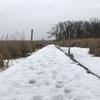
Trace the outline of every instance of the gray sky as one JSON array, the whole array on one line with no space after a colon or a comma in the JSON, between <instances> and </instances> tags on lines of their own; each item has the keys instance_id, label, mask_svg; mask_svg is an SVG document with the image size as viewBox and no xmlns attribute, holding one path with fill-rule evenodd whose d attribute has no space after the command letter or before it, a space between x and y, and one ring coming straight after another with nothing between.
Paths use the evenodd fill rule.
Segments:
<instances>
[{"instance_id":1,"label":"gray sky","mask_svg":"<svg viewBox=\"0 0 100 100\"><path fill-rule=\"evenodd\" d=\"M30 29L33 28L34 30L34 38L37 39L41 39L42 37L46 38L47 34L47 33L50 29L51 25L52 25L59 22L59 21L72 20L83 20L88 19L92 17L96 17L100 18L100 0L0 0L0 34L4 34L3 35L6 33L15 34L17 30L19 32L25 31L24 32L27 38L29 38L30 34Z\"/></svg>"}]
</instances>

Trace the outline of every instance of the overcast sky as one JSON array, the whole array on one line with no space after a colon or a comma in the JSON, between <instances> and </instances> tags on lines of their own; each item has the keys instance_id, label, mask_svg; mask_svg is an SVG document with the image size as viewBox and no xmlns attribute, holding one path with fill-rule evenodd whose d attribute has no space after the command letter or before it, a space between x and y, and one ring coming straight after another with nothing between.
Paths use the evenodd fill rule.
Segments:
<instances>
[{"instance_id":1,"label":"overcast sky","mask_svg":"<svg viewBox=\"0 0 100 100\"><path fill-rule=\"evenodd\" d=\"M10 33L11 34L15 34L17 30L19 32L25 31L24 32L27 38L29 38L30 34L30 29L33 28L34 30L34 38L37 39L41 39L42 37L46 38L47 34L47 33L50 29L50 26L54 24L60 22L58 21L75 20L83 20L88 19L92 17L96 17L100 18L100 0L0 0L0 34Z\"/></svg>"}]
</instances>

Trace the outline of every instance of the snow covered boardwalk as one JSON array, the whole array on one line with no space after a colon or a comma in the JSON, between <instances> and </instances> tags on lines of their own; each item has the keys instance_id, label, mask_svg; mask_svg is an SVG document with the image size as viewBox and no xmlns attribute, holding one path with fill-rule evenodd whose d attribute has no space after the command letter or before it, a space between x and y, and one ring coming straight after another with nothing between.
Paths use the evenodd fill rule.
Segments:
<instances>
[{"instance_id":1,"label":"snow covered boardwalk","mask_svg":"<svg viewBox=\"0 0 100 100\"><path fill-rule=\"evenodd\" d=\"M17 64L12 67L1 73L0 74L0 100L100 100L100 80L99 80L94 76L90 75L92 74L87 74L85 70L80 67L66 56L59 50L53 45L50 45L38 51L20 63Z\"/></svg>"}]
</instances>

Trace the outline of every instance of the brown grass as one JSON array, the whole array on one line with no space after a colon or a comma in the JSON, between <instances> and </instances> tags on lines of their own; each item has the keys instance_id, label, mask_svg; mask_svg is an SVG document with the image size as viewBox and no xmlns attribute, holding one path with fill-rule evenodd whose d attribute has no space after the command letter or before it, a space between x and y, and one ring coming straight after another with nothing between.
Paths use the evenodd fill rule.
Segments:
<instances>
[{"instance_id":1,"label":"brown grass","mask_svg":"<svg viewBox=\"0 0 100 100\"><path fill-rule=\"evenodd\" d=\"M34 51L43 47L44 46L40 43L42 42L37 42L23 41L0 41L0 53L1 57L0 58L5 59L14 59L15 58L24 57L28 55L28 53L34 52Z\"/></svg>"},{"instance_id":2,"label":"brown grass","mask_svg":"<svg viewBox=\"0 0 100 100\"><path fill-rule=\"evenodd\" d=\"M61 46L68 46L68 41L58 41L60 42L52 41L36 41L32 42L28 41L0 41L0 58L5 59L14 59L16 58L28 56L28 52L29 53L36 51L36 50L41 48L49 44L57 44L57 43ZM100 39L78 39L76 40L71 40L71 43L70 43L72 47L79 47L90 48L89 52L90 54L94 54L96 56L100 56Z\"/></svg>"},{"instance_id":3,"label":"brown grass","mask_svg":"<svg viewBox=\"0 0 100 100\"><path fill-rule=\"evenodd\" d=\"M91 38L89 39L81 39L71 40L71 43L70 43L72 47L77 47L90 48L89 52L90 54L94 54L96 56L100 56L100 39ZM68 41L62 41L58 42L59 45L62 46L68 46Z\"/></svg>"}]
</instances>

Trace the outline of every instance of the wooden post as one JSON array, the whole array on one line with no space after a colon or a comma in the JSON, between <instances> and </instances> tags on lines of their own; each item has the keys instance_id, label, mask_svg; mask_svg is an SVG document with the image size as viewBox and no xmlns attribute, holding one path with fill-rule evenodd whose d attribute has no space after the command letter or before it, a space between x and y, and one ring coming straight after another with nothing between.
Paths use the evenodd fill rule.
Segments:
<instances>
[{"instance_id":1,"label":"wooden post","mask_svg":"<svg viewBox=\"0 0 100 100\"><path fill-rule=\"evenodd\" d=\"M42 36L42 46L44 43L44 38Z\"/></svg>"},{"instance_id":2,"label":"wooden post","mask_svg":"<svg viewBox=\"0 0 100 100\"><path fill-rule=\"evenodd\" d=\"M31 43L33 40L33 29L31 29Z\"/></svg>"},{"instance_id":3,"label":"wooden post","mask_svg":"<svg viewBox=\"0 0 100 100\"><path fill-rule=\"evenodd\" d=\"M70 56L70 33L69 31L68 43L68 53Z\"/></svg>"}]
</instances>

